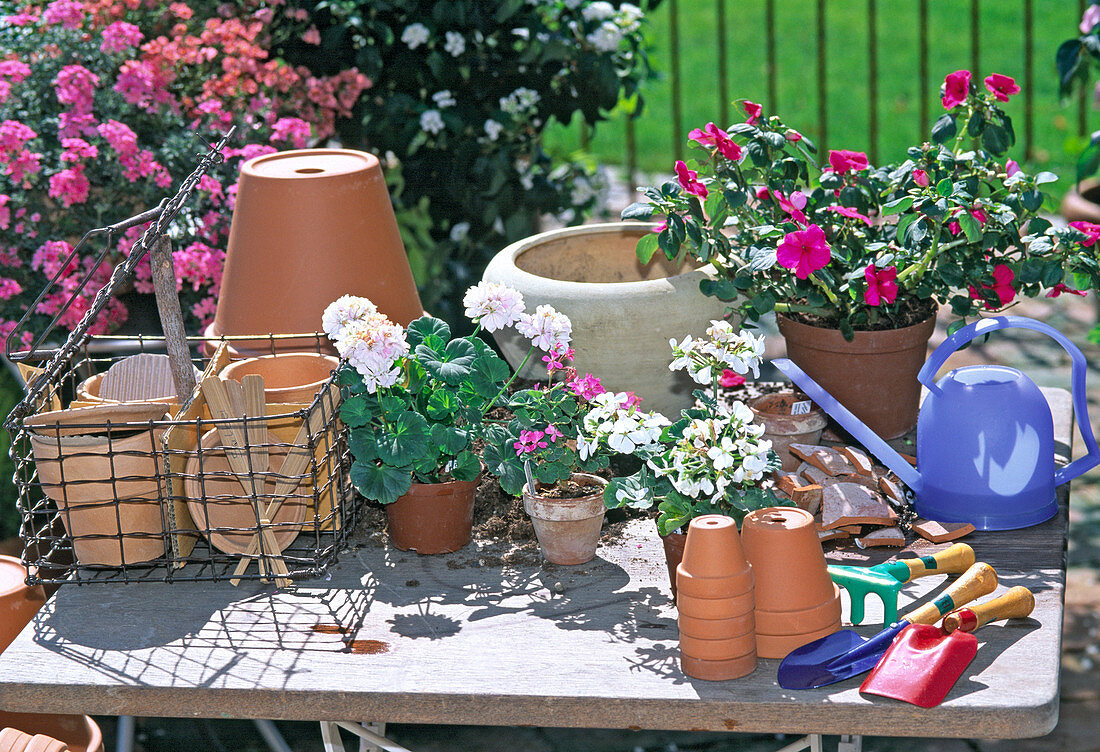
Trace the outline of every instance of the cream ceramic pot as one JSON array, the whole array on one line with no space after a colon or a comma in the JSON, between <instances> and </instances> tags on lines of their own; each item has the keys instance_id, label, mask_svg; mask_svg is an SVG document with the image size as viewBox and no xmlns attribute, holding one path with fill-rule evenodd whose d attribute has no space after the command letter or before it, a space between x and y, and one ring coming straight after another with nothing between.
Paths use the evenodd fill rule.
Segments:
<instances>
[{"instance_id":1,"label":"cream ceramic pot","mask_svg":"<svg viewBox=\"0 0 1100 752\"><path fill-rule=\"evenodd\" d=\"M692 402L691 391L698 386L683 372L669 372L668 365L672 357L669 340L702 335L712 319L720 319L731 304L702 294L698 286L702 280L716 277L713 267L693 268L690 262L672 263L659 253L647 266L640 263L634 251L639 239L651 230L652 225L636 223L606 223L548 231L517 242L500 251L487 266L483 279L512 286L523 294L529 313L541 304L548 304L569 317L573 328L574 365L580 373L592 372L609 391L633 391L643 399L643 409L660 411L673 419ZM528 342L511 329L493 335L512 368L518 367L528 349ZM535 354L521 375L529 379L546 376L540 353Z\"/></svg>"}]
</instances>

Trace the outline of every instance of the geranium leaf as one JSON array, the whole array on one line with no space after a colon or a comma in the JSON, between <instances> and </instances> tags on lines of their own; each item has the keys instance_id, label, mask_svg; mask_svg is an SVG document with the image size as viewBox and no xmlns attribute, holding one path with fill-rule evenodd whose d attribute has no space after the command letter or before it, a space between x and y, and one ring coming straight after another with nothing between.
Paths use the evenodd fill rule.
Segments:
<instances>
[{"instance_id":1,"label":"geranium leaf","mask_svg":"<svg viewBox=\"0 0 1100 752\"><path fill-rule=\"evenodd\" d=\"M456 396L450 391L446 389L438 389L429 396L425 411L429 419L437 421L444 421L455 413L461 406Z\"/></svg>"},{"instance_id":2,"label":"geranium leaf","mask_svg":"<svg viewBox=\"0 0 1100 752\"><path fill-rule=\"evenodd\" d=\"M428 451L429 431L427 420L422 416L411 411L406 411L390 422L387 430L378 432L378 455L385 464L393 466L402 466L409 465Z\"/></svg>"},{"instance_id":3,"label":"geranium leaf","mask_svg":"<svg viewBox=\"0 0 1100 752\"><path fill-rule=\"evenodd\" d=\"M449 325L443 321L427 315L411 322L406 331L406 338L411 349L414 349L430 336L433 336L446 343L450 338L451 331Z\"/></svg>"},{"instance_id":4,"label":"geranium leaf","mask_svg":"<svg viewBox=\"0 0 1100 752\"><path fill-rule=\"evenodd\" d=\"M474 347L467 339L457 339L448 343L442 352L433 349L424 344L418 345L415 352L416 357L432 377L443 381L450 386L458 386L470 373L470 369L476 356L476 351Z\"/></svg>"},{"instance_id":5,"label":"geranium leaf","mask_svg":"<svg viewBox=\"0 0 1100 752\"><path fill-rule=\"evenodd\" d=\"M450 472L452 477L456 480L463 481L471 481L477 478L481 471L481 463L476 454L469 451L464 451L455 458L453 467Z\"/></svg>"},{"instance_id":6,"label":"geranium leaf","mask_svg":"<svg viewBox=\"0 0 1100 752\"><path fill-rule=\"evenodd\" d=\"M479 357L475 360L471 369L469 384L474 392L483 399L489 399L495 396L501 389L511 374L510 369L506 362L494 354L488 353Z\"/></svg>"},{"instance_id":7,"label":"geranium leaf","mask_svg":"<svg viewBox=\"0 0 1100 752\"><path fill-rule=\"evenodd\" d=\"M351 479L356 488L365 498L385 504L393 503L408 491L412 484L411 467L396 468L371 462L366 463L357 461L352 464L350 472Z\"/></svg>"},{"instance_id":8,"label":"geranium leaf","mask_svg":"<svg viewBox=\"0 0 1100 752\"><path fill-rule=\"evenodd\" d=\"M437 424L432 426L431 433L432 442L449 455L456 455L467 447L469 439L468 431L451 426Z\"/></svg>"},{"instance_id":9,"label":"geranium leaf","mask_svg":"<svg viewBox=\"0 0 1100 752\"><path fill-rule=\"evenodd\" d=\"M343 401L340 411L341 419L345 424L352 428L358 428L366 425L372 420L372 412L368 404L367 397L360 395L354 395Z\"/></svg>"},{"instance_id":10,"label":"geranium leaf","mask_svg":"<svg viewBox=\"0 0 1100 752\"><path fill-rule=\"evenodd\" d=\"M364 462L372 462L378 458L377 443L375 436L371 432L363 431L351 431L349 438L349 447L353 456L357 461Z\"/></svg>"}]
</instances>

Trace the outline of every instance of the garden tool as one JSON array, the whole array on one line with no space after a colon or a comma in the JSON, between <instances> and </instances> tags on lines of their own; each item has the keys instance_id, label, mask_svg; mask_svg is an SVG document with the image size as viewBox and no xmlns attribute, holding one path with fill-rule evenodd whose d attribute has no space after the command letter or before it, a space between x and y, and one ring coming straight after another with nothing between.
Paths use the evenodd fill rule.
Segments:
<instances>
[{"instance_id":1,"label":"garden tool","mask_svg":"<svg viewBox=\"0 0 1100 752\"><path fill-rule=\"evenodd\" d=\"M941 702L976 655L978 647L977 639L971 632L992 620L1010 618L1025 618L1032 612L1035 603L1033 594L1025 587L1017 586L995 599L953 612L945 617L941 627L912 623L902 631L860 687L860 692L897 699L926 708L934 707Z\"/></svg>"},{"instance_id":2,"label":"garden tool","mask_svg":"<svg viewBox=\"0 0 1100 752\"><path fill-rule=\"evenodd\" d=\"M789 359L779 359L772 362L916 493L915 512L928 520L971 523L980 530L1002 530L1026 527L1050 519L1057 511L1055 488L1100 464L1100 452L1088 417L1085 384L1087 364L1083 354L1068 338L1045 323L1023 317L1003 316L978 320L945 339L920 370L918 380L929 390L919 412L917 428L917 469L913 467ZM974 338L1004 328L1021 328L1045 333L1057 341L1072 357L1072 395L1074 410L1087 454L1056 471L1053 423L1049 406L1036 384L1016 369L998 365L979 365L957 368L936 382L934 377L951 354Z\"/></svg>"},{"instance_id":3,"label":"garden tool","mask_svg":"<svg viewBox=\"0 0 1100 752\"><path fill-rule=\"evenodd\" d=\"M996 572L987 564L979 562L970 567L952 586L934 600L912 611L904 618L868 639L851 630L842 630L795 649L784 658L778 669L778 682L784 689L806 689L824 686L864 673L874 667L896 637L908 624L932 624L944 615L975 598L993 591L997 584Z\"/></svg>"},{"instance_id":4,"label":"garden tool","mask_svg":"<svg viewBox=\"0 0 1100 752\"><path fill-rule=\"evenodd\" d=\"M850 620L853 625L863 622L866 595L872 593L879 597L883 605L883 625L891 625L897 620L897 600L901 587L915 578L938 574L961 574L976 562L972 547L966 544L958 543L934 555L886 562L869 567L838 565L828 565L828 572L835 584L848 590L850 597Z\"/></svg>"}]
</instances>

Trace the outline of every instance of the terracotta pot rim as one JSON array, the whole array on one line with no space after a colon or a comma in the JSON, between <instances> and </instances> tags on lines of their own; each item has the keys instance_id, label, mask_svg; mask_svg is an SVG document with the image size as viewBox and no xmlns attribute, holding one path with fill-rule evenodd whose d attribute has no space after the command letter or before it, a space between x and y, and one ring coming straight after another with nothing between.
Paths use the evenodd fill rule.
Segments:
<instances>
[{"instance_id":1,"label":"terracotta pot rim","mask_svg":"<svg viewBox=\"0 0 1100 752\"><path fill-rule=\"evenodd\" d=\"M4 555L0 555L0 567L16 567L23 572L24 577L15 581L15 583L8 588L4 590L0 584L0 599L4 599L21 593L30 591L32 588L26 585L25 580L27 570L20 559L10 556ZM1 585L4 580L0 580Z\"/></svg>"},{"instance_id":2,"label":"terracotta pot rim","mask_svg":"<svg viewBox=\"0 0 1100 752\"><path fill-rule=\"evenodd\" d=\"M280 399L284 397L292 397L307 390L319 391L331 377L331 372L339 368L340 360L333 355L301 351L290 351L283 353L269 354L249 357L229 362L217 375L224 379L237 379L236 372L255 364L260 364L261 368L265 365L280 360L287 364L292 360L305 360L317 363L323 362L331 367L328 375L311 382L280 387L270 387L265 384L264 391L268 402L290 402L290 399Z\"/></svg>"},{"instance_id":3,"label":"terracotta pot rim","mask_svg":"<svg viewBox=\"0 0 1100 752\"><path fill-rule=\"evenodd\" d=\"M270 179L270 177L257 172L256 167L264 163L305 156L337 155L353 157L362 161L367 169L380 165L379 159L368 152L351 149L333 148L307 148L273 152L251 158L241 165L241 173L262 179ZM307 173L298 173L294 179L299 180L308 180L330 178L334 175L330 172L319 172L315 174Z\"/></svg>"},{"instance_id":4,"label":"terracotta pot rim","mask_svg":"<svg viewBox=\"0 0 1100 752\"><path fill-rule=\"evenodd\" d=\"M609 482L605 479L591 473L571 473L570 479L583 478L597 483L600 487L600 491L585 496L572 498L558 498L546 497L536 493L530 493L525 483L522 493L524 498L530 498L541 504L569 507L575 507L588 503L594 498L602 495L603 489Z\"/></svg>"},{"instance_id":5,"label":"terracotta pot rim","mask_svg":"<svg viewBox=\"0 0 1100 752\"><path fill-rule=\"evenodd\" d=\"M656 279L626 282L581 282L541 276L527 271L516 263L521 255L545 243L575 236L628 233L644 236L655 227L656 223L632 222L612 222L576 226L547 231L530 236L505 247L497 256L507 259L518 280L528 282L545 279L551 280L558 285L584 290L588 294L606 297L614 295L628 297L665 290L675 280L692 280L695 276L701 279L713 276L718 272L709 264L678 274Z\"/></svg>"},{"instance_id":6,"label":"terracotta pot rim","mask_svg":"<svg viewBox=\"0 0 1100 752\"><path fill-rule=\"evenodd\" d=\"M433 496L439 496L450 495L454 489L466 488L472 486L476 489L482 478L482 472L475 479L468 481L453 480L434 483L421 483L413 481L408 492L402 495Z\"/></svg>"},{"instance_id":7,"label":"terracotta pot rim","mask_svg":"<svg viewBox=\"0 0 1100 752\"><path fill-rule=\"evenodd\" d=\"M817 416L824 418L826 414L823 409L807 397L803 401L811 402L811 409L809 413L794 415L786 413L773 411L768 409L768 403L776 399L790 396L794 397L800 393L792 389L784 389L780 391L764 395L751 399L746 403L748 407L761 416L799 420L809 420Z\"/></svg>"},{"instance_id":8,"label":"terracotta pot rim","mask_svg":"<svg viewBox=\"0 0 1100 752\"><path fill-rule=\"evenodd\" d=\"M831 352L864 353L884 353L897 352L911 349L914 345L927 340L935 329L936 310L929 317L913 325L896 329L865 331L856 331L852 342L845 340L839 329L824 327L816 327L801 323L780 314L776 316L778 326L782 335L786 338L788 331L797 332L810 339L811 344L803 343L805 348Z\"/></svg>"}]
</instances>

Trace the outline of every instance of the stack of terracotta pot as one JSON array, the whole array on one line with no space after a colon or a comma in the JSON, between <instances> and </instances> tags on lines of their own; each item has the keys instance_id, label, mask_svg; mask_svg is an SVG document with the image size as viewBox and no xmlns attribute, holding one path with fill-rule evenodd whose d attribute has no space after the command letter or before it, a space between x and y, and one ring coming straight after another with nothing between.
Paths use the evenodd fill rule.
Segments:
<instances>
[{"instance_id":1,"label":"stack of terracotta pot","mask_svg":"<svg viewBox=\"0 0 1100 752\"><path fill-rule=\"evenodd\" d=\"M752 568L745 557L734 519L719 515L705 515L690 521L682 562L678 567L676 576L682 670L686 675L699 679L718 681L739 678L755 670L757 658L754 613L754 581Z\"/></svg>"},{"instance_id":2,"label":"stack of terracotta pot","mask_svg":"<svg viewBox=\"0 0 1100 752\"><path fill-rule=\"evenodd\" d=\"M755 511L746 516L742 525L742 538L745 554L752 567L756 585L755 610L756 649L760 658L782 658L796 648L839 630L841 625L840 591L828 575L826 562L812 516L809 512L795 507L775 507Z\"/></svg>"}]
</instances>

